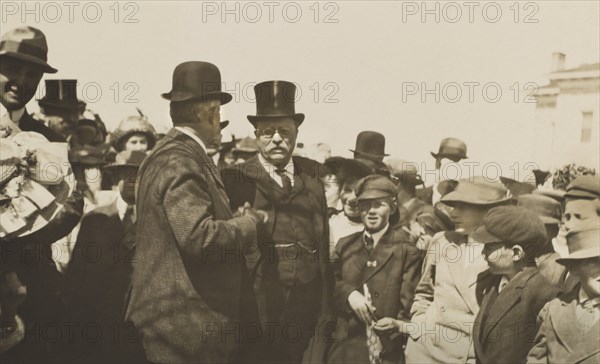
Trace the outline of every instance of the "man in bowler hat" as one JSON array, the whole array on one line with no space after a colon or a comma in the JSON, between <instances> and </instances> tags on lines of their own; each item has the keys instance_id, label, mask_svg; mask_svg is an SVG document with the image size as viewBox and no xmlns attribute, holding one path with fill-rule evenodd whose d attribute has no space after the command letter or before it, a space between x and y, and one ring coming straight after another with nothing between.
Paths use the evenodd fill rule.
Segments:
<instances>
[{"instance_id":1,"label":"man in bowler hat","mask_svg":"<svg viewBox=\"0 0 600 364\"><path fill-rule=\"evenodd\" d=\"M54 73L58 71L47 63L48 48L45 36L40 30L27 26L23 26L11 30L3 35L0 44L0 102L8 112L0 120L0 126L12 134L22 131L32 131L40 133L52 142L66 142L65 138L47 127L41 122L34 119L27 111L25 106L32 98L44 73Z\"/></svg>"},{"instance_id":2,"label":"man in bowler hat","mask_svg":"<svg viewBox=\"0 0 600 364\"><path fill-rule=\"evenodd\" d=\"M246 270L242 253L247 245L255 241L256 226L262 224L264 216L249 208L245 208L234 217L216 166L206 153L207 146L220 132L220 107L232 99L231 95L221 91L221 76L217 66L206 62L184 62L176 67L173 74L172 90L161 95L170 102L170 113L174 126L160 141L149 156L142 162L138 174L136 247L129 301L126 310L126 319L132 321L140 333L146 357L151 362L225 363L238 361L239 339L241 335L232 333L244 326L242 309L249 310L252 303L251 288L245 277Z\"/></svg>"},{"instance_id":3,"label":"man in bowler hat","mask_svg":"<svg viewBox=\"0 0 600 364\"><path fill-rule=\"evenodd\" d=\"M318 162L298 156L292 157L299 128L306 116L295 111L296 85L286 81L266 81L255 85L257 114L247 116L255 130L259 154L243 163L222 171L231 206L235 208L248 204L269 214L268 224L258 229L258 246L249 266L258 305L260 320L263 326L262 346L255 345L260 351L255 359L259 362L282 363L299 363L311 337L320 312L327 304L327 286L326 263L329 241L327 205ZM289 326L296 328L297 336L290 337Z\"/></svg>"}]
</instances>

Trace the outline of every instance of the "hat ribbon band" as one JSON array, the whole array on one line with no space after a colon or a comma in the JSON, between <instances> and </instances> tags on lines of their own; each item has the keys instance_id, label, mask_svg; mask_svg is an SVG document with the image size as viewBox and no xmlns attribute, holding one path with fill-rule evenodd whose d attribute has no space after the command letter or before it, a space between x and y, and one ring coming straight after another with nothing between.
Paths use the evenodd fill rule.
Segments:
<instances>
[{"instance_id":1,"label":"hat ribbon band","mask_svg":"<svg viewBox=\"0 0 600 364\"><path fill-rule=\"evenodd\" d=\"M39 58L45 61L47 60L47 55L45 50L32 44L7 40L0 42L0 51L7 52L11 52L24 54Z\"/></svg>"}]
</instances>

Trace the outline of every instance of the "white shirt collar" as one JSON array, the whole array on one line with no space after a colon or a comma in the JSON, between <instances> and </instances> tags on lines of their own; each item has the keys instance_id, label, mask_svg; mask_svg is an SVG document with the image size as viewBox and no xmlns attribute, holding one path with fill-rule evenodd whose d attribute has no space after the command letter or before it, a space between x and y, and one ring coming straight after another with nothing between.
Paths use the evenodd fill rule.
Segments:
<instances>
[{"instance_id":1,"label":"white shirt collar","mask_svg":"<svg viewBox=\"0 0 600 364\"><path fill-rule=\"evenodd\" d=\"M120 220L122 221L126 212L128 205L122 198L119 192L117 195L116 201L116 205Z\"/></svg>"},{"instance_id":2,"label":"white shirt collar","mask_svg":"<svg viewBox=\"0 0 600 364\"><path fill-rule=\"evenodd\" d=\"M365 230L364 233L366 235L372 237L374 242L373 247L374 248L376 247L379 241L384 234L385 234L389 227L389 222L388 222L385 227L377 232L372 234Z\"/></svg>"},{"instance_id":3,"label":"white shirt collar","mask_svg":"<svg viewBox=\"0 0 600 364\"><path fill-rule=\"evenodd\" d=\"M181 127L175 127L177 130L187 135L197 142L202 148L204 152L205 151L206 153L206 147L202 140L194 133L191 131L185 128Z\"/></svg>"},{"instance_id":4,"label":"white shirt collar","mask_svg":"<svg viewBox=\"0 0 600 364\"><path fill-rule=\"evenodd\" d=\"M283 185L281 178L275 171L277 167L265 159L262 154L258 153L258 157L261 164L265 169L271 178L277 182L280 186L284 186ZM291 157L289 161L284 168L287 174L290 179L292 186L294 185L294 178L295 170L292 158Z\"/></svg>"},{"instance_id":5,"label":"white shirt collar","mask_svg":"<svg viewBox=\"0 0 600 364\"><path fill-rule=\"evenodd\" d=\"M499 293L504 289L509 282L509 280L507 276L503 275L499 283L498 292Z\"/></svg>"}]
</instances>

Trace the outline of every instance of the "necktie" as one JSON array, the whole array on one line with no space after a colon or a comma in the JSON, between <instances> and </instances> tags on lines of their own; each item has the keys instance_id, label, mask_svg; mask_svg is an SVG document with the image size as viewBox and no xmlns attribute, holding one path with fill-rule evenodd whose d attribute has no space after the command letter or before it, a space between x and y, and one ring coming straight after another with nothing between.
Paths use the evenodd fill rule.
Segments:
<instances>
[{"instance_id":1,"label":"necktie","mask_svg":"<svg viewBox=\"0 0 600 364\"><path fill-rule=\"evenodd\" d=\"M372 237L365 234L364 237L365 245L370 257L372 254L374 246L374 240Z\"/></svg>"},{"instance_id":2,"label":"necktie","mask_svg":"<svg viewBox=\"0 0 600 364\"><path fill-rule=\"evenodd\" d=\"M285 191L289 194L291 192L292 188L291 180L289 177L285 168L280 168L275 170L276 173L281 177L282 181L282 186Z\"/></svg>"}]
</instances>

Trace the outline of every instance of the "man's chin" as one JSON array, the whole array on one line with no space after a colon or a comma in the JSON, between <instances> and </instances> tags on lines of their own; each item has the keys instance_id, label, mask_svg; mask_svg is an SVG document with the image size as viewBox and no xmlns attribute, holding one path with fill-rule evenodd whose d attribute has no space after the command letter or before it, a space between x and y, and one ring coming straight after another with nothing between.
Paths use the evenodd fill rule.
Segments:
<instances>
[{"instance_id":1,"label":"man's chin","mask_svg":"<svg viewBox=\"0 0 600 364\"><path fill-rule=\"evenodd\" d=\"M3 107L8 111L14 111L19 110L25 107L24 103L18 100L15 100L3 98L0 101Z\"/></svg>"}]
</instances>

